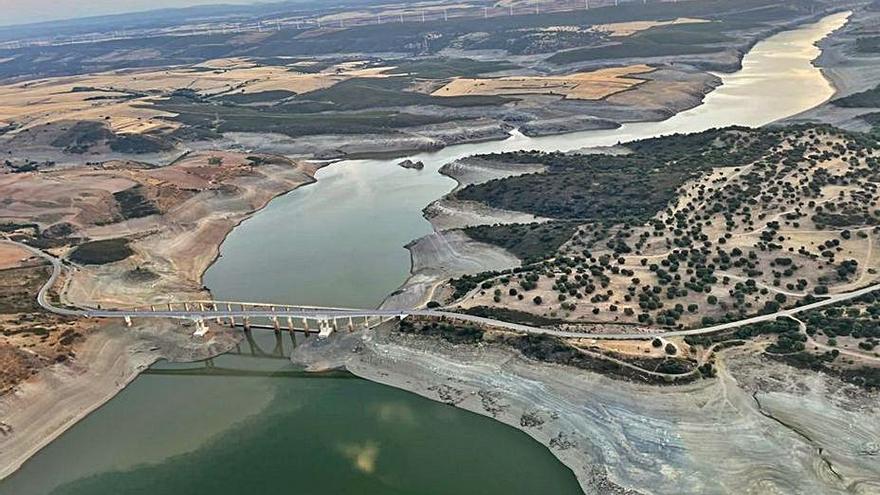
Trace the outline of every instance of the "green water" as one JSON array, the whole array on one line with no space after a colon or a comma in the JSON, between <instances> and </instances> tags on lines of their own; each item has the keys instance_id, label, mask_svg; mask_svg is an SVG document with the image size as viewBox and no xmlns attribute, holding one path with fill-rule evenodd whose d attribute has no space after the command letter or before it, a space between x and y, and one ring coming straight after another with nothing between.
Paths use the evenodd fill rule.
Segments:
<instances>
[{"instance_id":1,"label":"green water","mask_svg":"<svg viewBox=\"0 0 880 495\"><path fill-rule=\"evenodd\" d=\"M284 358L293 344L286 335L278 342L272 332L255 332L256 344L245 342L238 353L221 356L202 364L157 364L117 396L45 448L0 485L1 495L86 494L241 494L284 493L309 494L580 494L572 473L554 459L549 451L520 432L484 417L343 374L304 376ZM406 279L410 257L402 245L431 231L420 210L455 185L435 172L443 163L468 154L521 149L563 150L732 124L760 125L807 109L830 97L833 89L810 62L819 52L812 44L843 23L845 15L834 15L818 23L785 32L757 44L744 60L742 72L723 76L725 84L707 97L704 105L660 123L627 124L620 129L532 139L516 134L507 141L457 146L413 157L426 163L424 171L404 170L386 159L345 162L320 170L317 183L280 198L233 232L221 248L222 256L206 275L206 283L220 299L361 307L375 306Z\"/></svg>"},{"instance_id":2,"label":"green water","mask_svg":"<svg viewBox=\"0 0 880 495\"><path fill-rule=\"evenodd\" d=\"M87 477L64 485L52 493L63 494L129 493L193 494L262 493L336 494L341 493L410 494L486 493L491 494L578 493L575 482L550 455L528 446L529 441L484 417L464 413L446 406L357 379L339 378L318 379L285 377L269 380L276 391L263 412L242 419L222 434L210 439L193 452L172 457L164 462ZM160 387L202 386L205 381L249 381L235 378L176 378L151 376L144 379Z\"/></svg>"},{"instance_id":3,"label":"green water","mask_svg":"<svg viewBox=\"0 0 880 495\"><path fill-rule=\"evenodd\" d=\"M581 493L573 475L540 446L522 433L490 419L342 373L315 376L296 371L284 357L294 345L286 334L278 342L272 332L255 332L256 347L243 343L239 354L225 355L203 363L155 365L107 404L43 450L0 487L2 494L230 494L259 493L336 494L431 494L480 493L490 494Z\"/></svg>"}]
</instances>

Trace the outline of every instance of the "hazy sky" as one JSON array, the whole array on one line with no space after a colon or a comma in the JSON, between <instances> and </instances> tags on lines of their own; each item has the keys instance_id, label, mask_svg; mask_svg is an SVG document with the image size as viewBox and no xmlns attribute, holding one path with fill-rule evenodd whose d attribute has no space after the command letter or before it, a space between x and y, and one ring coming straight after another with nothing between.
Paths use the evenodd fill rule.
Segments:
<instances>
[{"instance_id":1,"label":"hazy sky","mask_svg":"<svg viewBox=\"0 0 880 495\"><path fill-rule=\"evenodd\" d=\"M108 14L157 9L172 7L181 7L210 4L245 4L256 3L260 0L0 0L0 25L8 25Z\"/></svg>"}]
</instances>

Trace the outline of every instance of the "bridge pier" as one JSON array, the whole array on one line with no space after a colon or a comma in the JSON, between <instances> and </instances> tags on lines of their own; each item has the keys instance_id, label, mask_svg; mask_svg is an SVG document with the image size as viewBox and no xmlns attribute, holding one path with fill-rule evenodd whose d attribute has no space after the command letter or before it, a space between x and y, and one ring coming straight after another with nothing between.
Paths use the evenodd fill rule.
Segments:
<instances>
[{"instance_id":1,"label":"bridge pier","mask_svg":"<svg viewBox=\"0 0 880 495\"><path fill-rule=\"evenodd\" d=\"M310 331L307 318L303 317L302 320L304 328L304 331L305 337L309 337L309 333Z\"/></svg>"},{"instance_id":2,"label":"bridge pier","mask_svg":"<svg viewBox=\"0 0 880 495\"><path fill-rule=\"evenodd\" d=\"M275 332L275 347L272 354L279 357L284 357L284 351L283 338L281 332Z\"/></svg>"},{"instance_id":3,"label":"bridge pier","mask_svg":"<svg viewBox=\"0 0 880 495\"><path fill-rule=\"evenodd\" d=\"M295 330L292 318L293 317L287 316L287 324L288 330L291 335L293 335Z\"/></svg>"},{"instance_id":4,"label":"bridge pier","mask_svg":"<svg viewBox=\"0 0 880 495\"><path fill-rule=\"evenodd\" d=\"M236 321L234 316L230 315L229 318L229 323L230 327L235 327L236 325ZM231 312L232 311L231 304L227 302L226 307L227 312Z\"/></svg>"},{"instance_id":5,"label":"bridge pier","mask_svg":"<svg viewBox=\"0 0 880 495\"><path fill-rule=\"evenodd\" d=\"M168 311L171 312L173 311L173 303L169 302L167 304Z\"/></svg>"},{"instance_id":6,"label":"bridge pier","mask_svg":"<svg viewBox=\"0 0 880 495\"><path fill-rule=\"evenodd\" d=\"M257 345L255 341L251 332L245 330L245 337L248 344L250 351L251 356L257 356Z\"/></svg>"},{"instance_id":7,"label":"bridge pier","mask_svg":"<svg viewBox=\"0 0 880 495\"><path fill-rule=\"evenodd\" d=\"M246 332L251 330L250 323L250 318L247 316L243 316L243 326Z\"/></svg>"},{"instance_id":8,"label":"bridge pier","mask_svg":"<svg viewBox=\"0 0 880 495\"><path fill-rule=\"evenodd\" d=\"M211 310L214 312L218 312L219 310L217 303L213 302L211 304ZM218 325L222 325L222 318L218 316L215 320Z\"/></svg>"},{"instance_id":9,"label":"bridge pier","mask_svg":"<svg viewBox=\"0 0 880 495\"><path fill-rule=\"evenodd\" d=\"M155 305L150 305L150 311L155 312L156 310L156 309Z\"/></svg>"},{"instance_id":10,"label":"bridge pier","mask_svg":"<svg viewBox=\"0 0 880 495\"><path fill-rule=\"evenodd\" d=\"M195 318L194 321L196 325L196 330L193 335L199 337L204 336L208 331L208 327L202 318Z\"/></svg>"},{"instance_id":11,"label":"bridge pier","mask_svg":"<svg viewBox=\"0 0 880 495\"><path fill-rule=\"evenodd\" d=\"M274 331L276 335L280 335L281 329L278 317L275 313L276 311L276 307L274 306L270 306L270 311L273 313L272 320Z\"/></svg>"},{"instance_id":12,"label":"bridge pier","mask_svg":"<svg viewBox=\"0 0 880 495\"><path fill-rule=\"evenodd\" d=\"M353 332L354 330L354 325L353 318L351 317L349 317L348 321L348 325L349 333Z\"/></svg>"},{"instance_id":13,"label":"bridge pier","mask_svg":"<svg viewBox=\"0 0 880 495\"><path fill-rule=\"evenodd\" d=\"M328 337L332 334L335 329L336 325L335 319L333 319L333 323L329 318L321 318L318 320L319 324L319 329L320 329L318 337L322 339Z\"/></svg>"},{"instance_id":14,"label":"bridge pier","mask_svg":"<svg viewBox=\"0 0 880 495\"><path fill-rule=\"evenodd\" d=\"M124 319L125 323L127 327L131 327L132 325L132 321L130 316L125 316Z\"/></svg>"},{"instance_id":15,"label":"bridge pier","mask_svg":"<svg viewBox=\"0 0 880 495\"><path fill-rule=\"evenodd\" d=\"M190 311L190 307L188 302L184 301L183 303L183 307L185 312L189 312Z\"/></svg>"}]
</instances>

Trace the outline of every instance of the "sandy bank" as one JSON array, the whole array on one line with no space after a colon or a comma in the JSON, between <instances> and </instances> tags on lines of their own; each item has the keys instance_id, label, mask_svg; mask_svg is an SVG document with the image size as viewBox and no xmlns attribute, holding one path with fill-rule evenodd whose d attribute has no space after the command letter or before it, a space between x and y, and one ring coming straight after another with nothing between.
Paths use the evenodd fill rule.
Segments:
<instances>
[{"instance_id":1,"label":"sandy bank","mask_svg":"<svg viewBox=\"0 0 880 495\"><path fill-rule=\"evenodd\" d=\"M226 133L224 144L233 147L292 156L307 156L322 159L392 158L403 157L419 152L436 150L450 145L507 139L511 126L493 119L482 119L478 118L415 128L403 129L399 132L384 134L362 134L306 136L295 138L279 134L263 133ZM209 146L218 146L215 142Z\"/></svg>"},{"instance_id":2,"label":"sandy bank","mask_svg":"<svg viewBox=\"0 0 880 495\"><path fill-rule=\"evenodd\" d=\"M471 273L477 273L488 270L500 270L514 267L520 265L520 260L503 249L474 241L460 231L436 231L413 242L406 246L411 254L411 274L402 287L390 295L381 305L383 309L420 307L435 298L435 292L442 282L448 279Z\"/></svg>"},{"instance_id":3,"label":"sandy bank","mask_svg":"<svg viewBox=\"0 0 880 495\"><path fill-rule=\"evenodd\" d=\"M183 327L175 322L153 320L128 328L117 322L109 322L99 331L92 333L78 349L77 358L67 363L54 365L43 370L10 393L0 397L0 418L8 431L0 437L0 479L7 477L16 470L29 458L83 418L109 400L157 360L188 361L204 359L229 350L240 339L236 332L216 327L207 340L192 337L192 329Z\"/></svg>"},{"instance_id":4,"label":"sandy bank","mask_svg":"<svg viewBox=\"0 0 880 495\"><path fill-rule=\"evenodd\" d=\"M876 396L842 386L820 375L807 375L757 357L736 356L737 365L728 371L722 367L720 378L678 387L654 387L613 380L596 374L523 360L510 351L492 346L473 347L453 346L438 340L389 333L387 329L363 333L339 335L325 341L312 341L296 350L292 360L311 369L344 368L356 375L488 416L524 431L545 446L576 474L585 493L725 494L740 493L875 493L880 486L880 467L875 462L880 414Z\"/></svg>"},{"instance_id":5,"label":"sandy bank","mask_svg":"<svg viewBox=\"0 0 880 495\"><path fill-rule=\"evenodd\" d=\"M63 299L76 304L136 306L168 300L184 300L205 295L201 277L218 254L220 245L233 228L279 195L313 181L317 165L284 160L244 169L233 164L228 170L214 164L211 168L220 184L204 185L197 176L210 157L220 157L231 165L234 157L225 151L188 157L156 172L150 180L177 181L174 186L203 188L196 193L175 196L163 213L110 225L78 224L84 234L93 239L129 236L134 255L122 261L103 265L77 266L67 278ZM31 456L91 412L114 396L156 360L190 361L204 359L227 351L241 338L237 332L221 327L213 328L207 337L193 337L193 329L171 321L153 320L142 322L135 321L135 327L126 327L118 321L106 322L99 331L89 333L84 341L76 347L76 357L70 361L45 368L0 399L0 420L9 431L0 438L0 479L9 475ZM148 278L131 276L135 269L153 274Z\"/></svg>"}]
</instances>

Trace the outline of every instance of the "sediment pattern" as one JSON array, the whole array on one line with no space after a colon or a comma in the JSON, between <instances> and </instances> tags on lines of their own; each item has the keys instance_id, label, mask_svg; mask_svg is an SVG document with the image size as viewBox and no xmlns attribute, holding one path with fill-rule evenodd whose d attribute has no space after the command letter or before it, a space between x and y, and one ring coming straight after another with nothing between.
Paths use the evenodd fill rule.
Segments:
<instances>
[{"instance_id":1,"label":"sediment pattern","mask_svg":"<svg viewBox=\"0 0 880 495\"><path fill-rule=\"evenodd\" d=\"M655 387L622 382L591 373L528 361L508 350L494 347L453 346L437 340L396 334L385 329L370 333L339 336L324 342L313 341L297 350L292 359L313 369L343 367L361 377L403 389L491 417L527 432L573 470L586 493L722 494L731 493L876 493L880 486L880 463L876 463L880 433L877 395L854 390L821 375L811 375L756 357L745 355L727 356L720 365L719 378L676 387Z\"/></svg>"}]
</instances>

